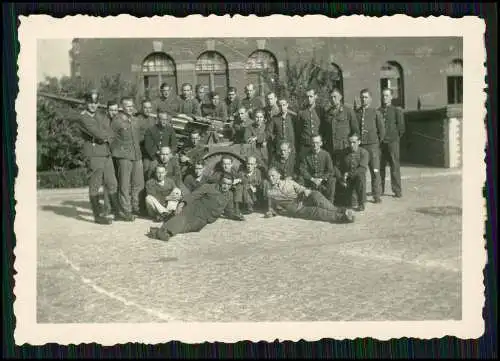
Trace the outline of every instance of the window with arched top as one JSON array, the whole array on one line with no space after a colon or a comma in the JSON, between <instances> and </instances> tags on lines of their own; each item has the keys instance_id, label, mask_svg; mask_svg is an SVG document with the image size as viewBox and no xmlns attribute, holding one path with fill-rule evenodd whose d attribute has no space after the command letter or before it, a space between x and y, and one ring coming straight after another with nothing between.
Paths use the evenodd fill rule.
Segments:
<instances>
[{"instance_id":1,"label":"window with arched top","mask_svg":"<svg viewBox=\"0 0 500 361\"><path fill-rule=\"evenodd\" d=\"M159 88L162 83L166 83L170 85L174 93L177 93L177 80L176 67L175 63L171 57L165 53L161 52L154 52L146 57L143 61L142 66L142 72L145 95L150 98L155 98L159 96Z\"/></svg>"},{"instance_id":2,"label":"window with arched top","mask_svg":"<svg viewBox=\"0 0 500 361\"><path fill-rule=\"evenodd\" d=\"M226 60L220 53L213 51L208 51L201 54L198 58L195 67L197 82L197 84L207 86L210 91L215 91L221 94L224 94L228 85L228 65Z\"/></svg>"},{"instance_id":3,"label":"window with arched top","mask_svg":"<svg viewBox=\"0 0 500 361\"><path fill-rule=\"evenodd\" d=\"M388 61L381 67L380 74L380 93L382 97L382 90L388 88L392 90L392 104L404 108L405 103L404 96L404 79L403 70L400 64L396 62L392 61ZM381 99L381 105L382 103L382 98Z\"/></svg>"},{"instance_id":4,"label":"window with arched top","mask_svg":"<svg viewBox=\"0 0 500 361\"><path fill-rule=\"evenodd\" d=\"M271 52L264 50L257 50L250 54L245 65L247 83L251 83L255 85L258 93L261 96L273 89L278 79L278 64L276 58Z\"/></svg>"},{"instance_id":5,"label":"window with arched top","mask_svg":"<svg viewBox=\"0 0 500 361\"><path fill-rule=\"evenodd\" d=\"M336 64L335 63L331 63L330 65L330 69L328 69L328 77L330 78L331 84L332 89L336 88L340 90L342 94L344 93L343 86L343 76L341 68Z\"/></svg>"},{"instance_id":6,"label":"window with arched top","mask_svg":"<svg viewBox=\"0 0 500 361\"><path fill-rule=\"evenodd\" d=\"M456 59L449 63L446 70L447 80L447 86L448 104L462 104L463 100L463 63L461 59Z\"/></svg>"}]
</instances>

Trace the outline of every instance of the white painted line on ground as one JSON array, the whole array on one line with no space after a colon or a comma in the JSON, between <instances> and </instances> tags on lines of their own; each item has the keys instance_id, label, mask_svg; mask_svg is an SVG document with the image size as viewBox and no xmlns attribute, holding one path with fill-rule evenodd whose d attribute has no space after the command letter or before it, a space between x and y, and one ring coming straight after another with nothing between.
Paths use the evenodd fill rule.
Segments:
<instances>
[{"instance_id":1,"label":"white painted line on ground","mask_svg":"<svg viewBox=\"0 0 500 361\"><path fill-rule=\"evenodd\" d=\"M461 271L460 268L445 264L439 261L427 260L406 260L402 258L398 257L380 254L366 253L357 251L349 250L339 250L338 253L344 255L355 257L359 257L391 263L402 263L414 266L431 269L436 268L446 271L453 272L457 273Z\"/></svg>"},{"instance_id":2,"label":"white painted line on ground","mask_svg":"<svg viewBox=\"0 0 500 361\"><path fill-rule=\"evenodd\" d=\"M73 269L78 275L83 283L93 288L97 292L110 298L118 301L122 303L127 306L131 306L165 321L174 321L174 318L160 311L145 307L142 306L134 302L128 300L123 297L118 295L103 288L99 286L92 280L83 276L81 273L80 268L69 260L69 258L60 249L59 253L69 267Z\"/></svg>"}]
</instances>

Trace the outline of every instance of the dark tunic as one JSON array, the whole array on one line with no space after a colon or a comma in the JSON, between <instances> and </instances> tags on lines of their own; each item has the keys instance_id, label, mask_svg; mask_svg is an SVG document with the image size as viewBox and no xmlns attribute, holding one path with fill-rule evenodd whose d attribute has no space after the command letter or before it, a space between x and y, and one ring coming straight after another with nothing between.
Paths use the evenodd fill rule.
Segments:
<instances>
[{"instance_id":1,"label":"dark tunic","mask_svg":"<svg viewBox=\"0 0 500 361\"><path fill-rule=\"evenodd\" d=\"M162 147L166 146L170 147L171 151L175 153L177 149L177 139L173 127L169 125L163 127L159 124L155 124L154 126L149 128L145 133L144 140L144 146L147 155L149 159L153 160L157 158L157 153Z\"/></svg>"},{"instance_id":2,"label":"dark tunic","mask_svg":"<svg viewBox=\"0 0 500 361\"><path fill-rule=\"evenodd\" d=\"M336 109L332 107L326 110L321 131L325 145L325 149L332 154L337 151L347 148L349 145L348 139L351 132L358 131L358 124L355 112L350 108L345 106L341 106Z\"/></svg>"},{"instance_id":3,"label":"dark tunic","mask_svg":"<svg viewBox=\"0 0 500 361\"><path fill-rule=\"evenodd\" d=\"M383 139L384 142L389 143L394 141L398 141L403 135L405 131L405 127L404 118L403 112L401 108L393 106L389 106L387 107L381 107L378 109L384 119L385 135Z\"/></svg>"},{"instance_id":4,"label":"dark tunic","mask_svg":"<svg viewBox=\"0 0 500 361\"><path fill-rule=\"evenodd\" d=\"M379 144L385 137L385 129L383 117L381 113L377 110L373 108L359 108L356 113L358 122L358 127L361 137L361 145Z\"/></svg>"},{"instance_id":5,"label":"dark tunic","mask_svg":"<svg viewBox=\"0 0 500 361\"><path fill-rule=\"evenodd\" d=\"M301 148L310 148L312 145L312 137L315 135L320 134L320 129L322 118L323 110L316 105L315 107L301 110L298 115L298 120L297 129L299 133L298 135L297 133L298 145Z\"/></svg>"},{"instance_id":6,"label":"dark tunic","mask_svg":"<svg viewBox=\"0 0 500 361\"><path fill-rule=\"evenodd\" d=\"M113 142L111 145L111 149L113 157L135 161L143 159L140 147L141 135L141 124L138 118L120 112L113 120L111 123L111 127L116 135Z\"/></svg>"},{"instance_id":7,"label":"dark tunic","mask_svg":"<svg viewBox=\"0 0 500 361\"><path fill-rule=\"evenodd\" d=\"M163 185L159 184L157 180L153 178L147 181L145 186L146 194L153 197L165 207L168 202L164 199L170 195L172 191L176 186L174 181L170 178L166 177Z\"/></svg>"}]
</instances>

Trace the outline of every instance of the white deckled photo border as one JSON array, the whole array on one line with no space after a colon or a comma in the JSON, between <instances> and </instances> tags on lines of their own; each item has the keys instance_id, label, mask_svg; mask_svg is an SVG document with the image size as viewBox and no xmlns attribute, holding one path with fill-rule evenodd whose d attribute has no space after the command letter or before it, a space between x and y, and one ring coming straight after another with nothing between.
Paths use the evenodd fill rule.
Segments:
<instances>
[{"instance_id":1,"label":"white deckled photo border","mask_svg":"<svg viewBox=\"0 0 500 361\"><path fill-rule=\"evenodd\" d=\"M19 170L15 185L16 215L14 228L16 236L15 259L15 295L14 310L16 319L15 344L43 345L50 342L63 345L95 342L104 345L112 345L130 342L153 344L176 340L188 343L253 341L298 340L316 341L323 338L346 339L370 337L382 340L405 337L426 339L453 336L464 339L481 337L485 329L482 311L485 303L483 273L487 258L484 235L484 223L486 219L486 202L481 192L486 180L485 149L487 136L483 120L486 115L485 74L486 51L484 42L485 22L477 17L450 18L444 16L438 17L418 18L402 15L380 17L346 16L334 19L319 15L297 16L272 15L267 17L247 16L209 16L193 15L185 18L165 17L138 18L128 15L112 17L70 16L60 19L44 15L20 16L19 38L20 50L18 61L19 92L16 102L18 133L16 144L16 160ZM463 126L463 130L462 243L462 321L383 322L211 323L99 324L37 324L36 312L37 217L36 202L36 125L36 63L37 41L41 39L97 37L103 38L198 37L393 37L397 28L397 36L416 37L454 36L463 38Z\"/></svg>"}]
</instances>

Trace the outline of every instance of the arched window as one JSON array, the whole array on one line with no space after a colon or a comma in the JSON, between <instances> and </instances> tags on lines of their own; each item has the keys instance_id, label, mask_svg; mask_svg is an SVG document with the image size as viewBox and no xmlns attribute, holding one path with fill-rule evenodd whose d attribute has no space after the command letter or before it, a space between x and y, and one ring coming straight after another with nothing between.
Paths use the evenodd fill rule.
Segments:
<instances>
[{"instance_id":1,"label":"arched window","mask_svg":"<svg viewBox=\"0 0 500 361\"><path fill-rule=\"evenodd\" d=\"M341 68L336 64L335 63L331 63L331 67L328 72L328 75L331 80L331 84L332 88L336 88L340 90L342 94L344 93L343 88L343 76Z\"/></svg>"},{"instance_id":2,"label":"arched window","mask_svg":"<svg viewBox=\"0 0 500 361\"><path fill-rule=\"evenodd\" d=\"M446 70L447 76L447 84L448 104L462 104L463 100L463 63L461 59L456 59L449 63Z\"/></svg>"},{"instance_id":3,"label":"arched window","mask_svg":"<svg viewBox=\"0 0 500 361\"><path fill-rule=\"evenodd\" d=\"M225 94L228 84L228 67L226 59L220 54L214 51L208 51L203 53L198 57L195 68L197 80L197 84L209 86L208 87L210 91L216 91L222 95Z\"/></svg>"},{"instance_id":4,"label":"arched window","mask_svg":"<svg viewBox=\"0 0 500 361\"><path fill-rule=\"evenodd\" d=\"M392 101L393 105L402 107L404 108L405 101L404 100L404 82L403 69L397 62L389 61L383 65L380 72L380 93L382 96L382 89L388 88L392 90L393 95L393 99ZM382 105L382 98L381 103Z\"/></svg>"},{"instance_id":5,"label":"arched window","mask_svg":"<svg viewBox=\"0 0 500 361\"><path fill-rule=\"evenodd\" d=\"M166 83L171 86L174 93L177 93L177 77L175 64L172 58L163 52L156 52L147 56L142 63L142 70L145 93L146 96L153 99L159 96L159 88L162 83Z\"/></svg>"},{"instance_id":6,"label":"arched window","mask_svg":"<svg viewBox=\"0 0 500 361\"><path fill-rule=\"evenodd\" d=\"M278 64L276 58L271 52L263 50L256 50L248 58L245 67L247 78L247 83L251 83L255 85L259 95L263 95L273 89L275 83L278 79Z\"/></svg>"}]
</instances>

